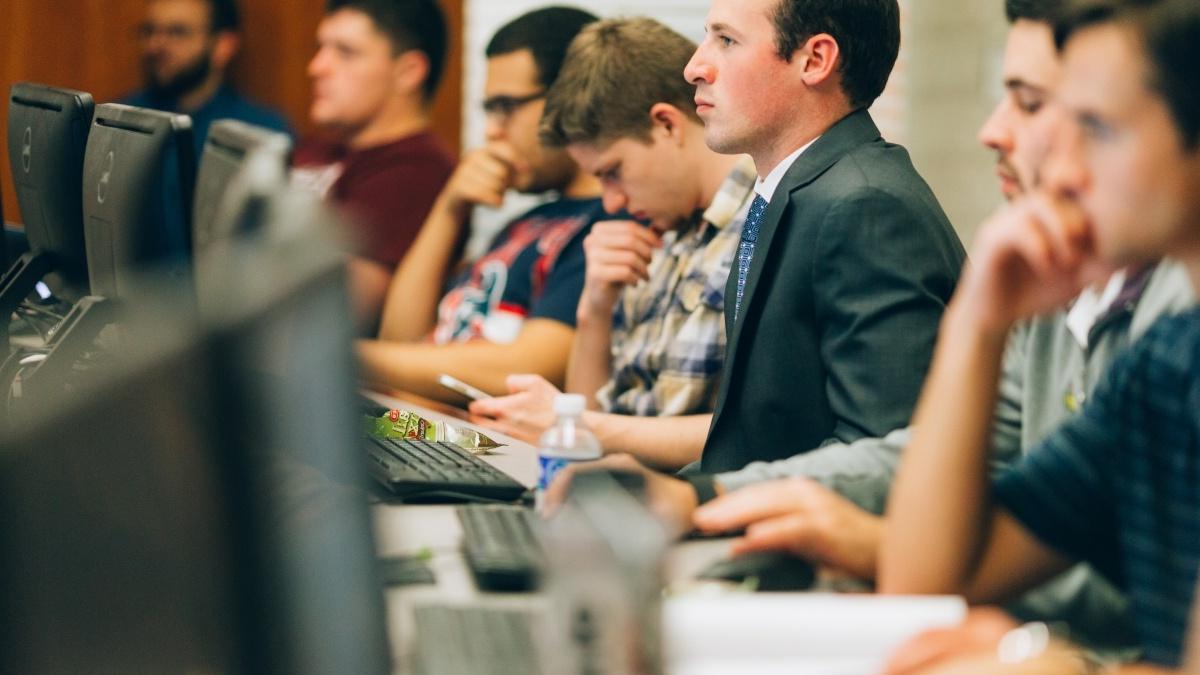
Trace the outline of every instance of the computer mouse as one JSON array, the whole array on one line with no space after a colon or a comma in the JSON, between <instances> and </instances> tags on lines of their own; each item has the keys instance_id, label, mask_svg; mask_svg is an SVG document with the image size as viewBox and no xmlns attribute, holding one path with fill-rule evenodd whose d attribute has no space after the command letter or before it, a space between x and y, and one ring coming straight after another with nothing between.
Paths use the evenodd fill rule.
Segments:
<instances>
[{"instance_id":1,"label":"computer mouse","mask_svg":"<svg viewBox=\"0 0 1200 675\"><path fill-rule=\"evenodd\" d=\"M698 579L716 580L753 584L756 591L768 592L801 591L811 589L815 580L815 568L811 563L788 553L771 551L749 553L717 561L699 573Z\"/></svg>"}]
</instances>

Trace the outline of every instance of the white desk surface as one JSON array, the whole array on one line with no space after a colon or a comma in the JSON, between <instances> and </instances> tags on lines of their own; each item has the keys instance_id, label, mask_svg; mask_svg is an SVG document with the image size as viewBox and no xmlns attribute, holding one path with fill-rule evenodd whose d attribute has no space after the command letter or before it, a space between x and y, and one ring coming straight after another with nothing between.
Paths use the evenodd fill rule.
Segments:
<instances>
[{"instance_id":1,"label":"white desk surface","mask_svg":"<svg viewBox=\"0 0 1200 675\"><path fill-rule=\"evenodd\" d=\"M432 554L430 566L436 578L435 585L390 587L385 594L395 673L410 673L409 657L413 652L413 606L430 603L457 603L503 607L539 607L544 600L535 594L479 592L460 553L461 530L452 506L378 504L372 507L378 554L383 557L424 552ZM693 579L700 570L725 555L729 543L724 539L686 541L674 545L666 556L666 582ZM526 485L534 485L537 477L536 449L523 442L488 430L480 429L503 446L484 459ZM888 643L896 644L927 625L954 624L966 609L947 599L918 600L900 610L914 613L914 625L891 630ZM468 423L419 404L366 391L367 395L386 405L413 411L433 419L471 427ZM760 615L764 609L786 600L775 593L731 598L737 605L746 606L750 614L737 623L753 625L748 616ZM673 672L713 674L732 664L710 662L703 664L677 662ZM781 672L778 661L759 668L742 660L738 672ZM829 597L818 594L786 594L799 603L828 602ZM806 672L862 672L852 665L849 669L824 667ZM859 597L861 602L893 604L905 600ZM680 602L680 606L717 602L723 600L698 598ZM855 609L868 615L878 613L879 607ZM812 610L825 616L827 609L816 604ZM726 626L715 626L710 629L728 633ZM712 616L726 613L710 610L701 613ZM794 659L783 663L797 666Z\"/></svg>"},{"instance_id":2,"label":"white desk surface","mask_svg":"<svg viewBox=\"0 0 1200 675\"><path fill-rule=\"evenodd\" d=\"M462 603L536 607L540 601L535 594L485 593L477 590L460 552L461 531L452 506L404 505L379 503L372 508L378 554L384 557L428 551L432 553L431 567L436 578L436 585L389 587L386 596L390 636L397 672L406 672L405 655L413 653L410 646L413 635L412 606L424 603ZM484 429L480 429L494 440L505 445L483 458L527 486L535 484L537 477L537 449L518 440ZM690 579L701 569L724 555L728 544L720 539L680 543L673 548L667 559L667 579ZM446 421L459 425L472 426L465 422L421 405L369 392L364 393L385 405L416 412L430 419Z\"/></svg>"}]
</instances>

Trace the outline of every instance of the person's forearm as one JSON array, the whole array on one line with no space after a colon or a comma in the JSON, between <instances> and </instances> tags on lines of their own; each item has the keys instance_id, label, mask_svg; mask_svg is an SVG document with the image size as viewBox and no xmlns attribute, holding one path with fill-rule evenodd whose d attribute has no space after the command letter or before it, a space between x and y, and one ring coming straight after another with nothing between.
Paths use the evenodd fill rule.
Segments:
<instances>
[{"instance_id":1,"label":"person's forearm","mask_svg":"<svg viewBox=\"0 0 1200 675\"><path fill-rule=\"evenodd\" d=\"M982 329L969 307L957 301L949 307L943 322L931 370L915 415L913 437L904 452L891 493L879 570L879 591L889 593L958 593L972 577L991 511L988 496L988 444L1006 335Z\"/></svg>"},{"instance_id":2,"label":"person's forearm","mask_svg":"<svg viewBox=\"0 0 1200 675\"><path fill-rule=\"evenodd\" d=\"M671 417L641 417L589 412L584 415L584 421L597 436L607 454L628 453L648 465L661 470L676 471L700 458L712 419L711 414Z\"/></svg>"},{"instance_id":3,"label":"person's forearm","mask_svg":"<svg viewBox=\"0 0 1200 675\"><path fill-rule=\"evenodd\" d=\"M576 331L566 374L565 392L581 394L587 397L589 408L595 410L597 406L595 396L597 391L606 384L611 377L611 338L612 320L611 311L607 317L598 317L581 310L577 317Z\"/></svg>"},{"instance_id":4,"label":"person's forearm","mask_svg":"<svg viewBox=\"0 0 1200 675\"><path fill-rule=\"evenodd\" d=\"M716 481L727 490L736 490L757 483L786 478L806 477L824 485L866 510L876 514L882 513L900 454L911 436L911 429L905 428L893 432L882 438L865 438L850 444L839 443L825 446L783 460L753 463L740 470L716 475Z\"/></svg>"},{"instance_id":5,"label":"person's forearm","mask_svg":"<svg viewBox=\"0 0 1200 675\"><path fill-rule=\"evenodd\" d=\"M348 261L347 272L348 289L354 319L359 335L374 335L381 315L381 310L394 274L394 268L366 258L355 256Z\"/></svg>"},{"instance_id":6,"label":"person's forearm","mask_svg":"<svg viewBox=\"0 0 1200 675\"><path fill-rule=\"evenodd\" d=\"M362 378L366 384L415 393L428 398L459 404L463 404L463 397L437 384L437 377L443 373L448 374L494 395L501 395L507 391L506 379L509 375L527 373L541 375L551 382L561 384L570 342L569 334L559 342L555 340L540 343L535 347L518 343L503 345L483 341L446 345L419 343L394 343L382 341L360 341L357 346ZM564 325L561 330L570 331Z\"/></svg>"},{"instance_id":7,"label":"person's forearm","mask_svg":"<svg viewBox=\"0 0 1200 675\"><path fill-rule=\"evenodd\" d=\"M469 205L455 202L444 195L435 203L420 232L397 269L387 293L383 308L379 334L381 340L400 342L415 342L425 337L435 324L437 308L447 273L455 261L463 233L463 227L470 210Z\"/></svg>"}]
</instances>

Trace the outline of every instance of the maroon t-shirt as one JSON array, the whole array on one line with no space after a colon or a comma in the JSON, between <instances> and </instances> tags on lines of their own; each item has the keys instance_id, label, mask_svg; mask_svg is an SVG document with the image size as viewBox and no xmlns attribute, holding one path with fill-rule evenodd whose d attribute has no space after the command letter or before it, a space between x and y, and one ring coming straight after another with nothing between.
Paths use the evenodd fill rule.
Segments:
<instances>
[{"instance_id":1,"label":"maroon t-shirt","mask_svg":"<svg viewBox=\"0 0 1200 675\"><path fill-rule=\"evenodd\" d=\"M349 218L358 243L358 252L363 256L391 266L399 262L417 235L436 198L454 169L455 160L443 143L433 133L423 132L384 145L358 150L316 139L306 139L294 152L292 177L295 183L315 191L339 206Z\"/></svg>"}]
</instances>

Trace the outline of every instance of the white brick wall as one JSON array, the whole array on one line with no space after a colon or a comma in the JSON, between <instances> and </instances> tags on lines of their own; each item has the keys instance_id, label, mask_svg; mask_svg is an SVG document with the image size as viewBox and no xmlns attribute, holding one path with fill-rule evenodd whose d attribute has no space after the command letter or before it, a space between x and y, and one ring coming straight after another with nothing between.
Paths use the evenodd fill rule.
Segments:
<instances>
[{"instance_id":1,"label":"white brick wall","mask_svg":"<svg viewBox=\"0 0 1200 675\"><path fill-rule=\"evenodd\" d=\"M1001 94L1000 65L1006 28L1001 0L954 2L943 0L910 0L905 42L908 47L908 114L906 143L918 169L933 188L964 243L969 244L979 223L1002 201L993 172L994 158L977 143L976 134Z\"/></svg>"}]
</instances>

